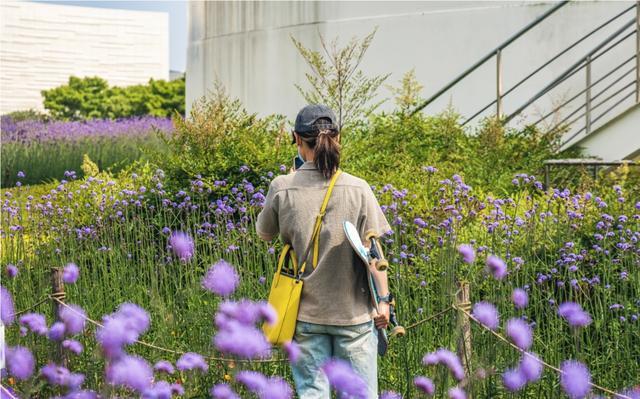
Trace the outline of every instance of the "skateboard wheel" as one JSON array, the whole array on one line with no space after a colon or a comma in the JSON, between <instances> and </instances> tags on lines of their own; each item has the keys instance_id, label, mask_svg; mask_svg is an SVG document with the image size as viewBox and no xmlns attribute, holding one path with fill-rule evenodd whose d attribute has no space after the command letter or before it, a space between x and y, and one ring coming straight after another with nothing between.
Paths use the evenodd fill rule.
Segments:
<instances>
[{"instance_id":1,"label":"skateboard wheel","mask_svg":"<svg viewBox=\"0 0 640 399\"><path fill-rule=\"evenodd\" d=\"M376 262L376 269L379 271L385 271L388 267L388 261L385 259L381 259Z\"/></svg>"},{"instance_id":2,"label":"skateboard wheel","mask_svg":"<svg viewBox=\"0 0 640 399\"><path fill-rule=\"evenodd\" d=\"M400 326L396 326L391 330L391 334L390 335L394 337L403 337L406 333L406 331L404 327Z\"/></svg>"}]
</instances>

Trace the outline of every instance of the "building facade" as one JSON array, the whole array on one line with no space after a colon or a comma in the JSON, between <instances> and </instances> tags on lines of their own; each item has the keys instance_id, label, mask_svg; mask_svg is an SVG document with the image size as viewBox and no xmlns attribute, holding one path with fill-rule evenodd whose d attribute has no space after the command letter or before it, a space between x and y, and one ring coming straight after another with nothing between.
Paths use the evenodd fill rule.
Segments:
<instances>
[{"instance_id":1,"label":"building facade","mask_svg":"<svg viewBox=\"0 0 640 399\"><path fill-rule=\"evenodd\" d=\"M67 83L69 76L98 76L105 79L112 85L122 86L145 83L150 79L169 79L169 21L167 13L83 7L40 3L3 1L0 5L1 24L0 31L0 113L29 109L42 109L41 91Z\"/></svg>"},{"instance_id":2,"label":"building facade","mask_svg":"<svg viewBox=\"0 0 640 399\"><path fill-rule=\"evenodd\" d=\"M210 90L217 79L251 111L261 114L282 113L292 118L305 102L293 85L308 87L305 76L309 68L292 43L292 36L309 48L322 51L318 33L330 40L336 37L344 44L353 37L363 37L377 28L377 33L360 67L369 75L392 74L386 83L396 85L406 71L414 69L418 80L424 87L423 97L429 97L512 35L558 3L511 1L485 2L457 1L392 2L344 1L269 2L252 1L242 2L217 2L191 2L188 9L189 35L186 78L187 107ZM537 67L635 2L629 1L590 1L567 4L505 49L501 54L502 86L505 92ZM439 112L451 105L463 115L471 115L496 98L496 62L493 58L424 110L431 114ZM510 113L619 27L613 24L598 30L508 95L503 102L503 113ZM579 72L556 90L548 93L530 108L527 116L550 109L555 103L582 90L585 82L584 72ZM623 57L633 54L636 40L632 37L592 64L594 81L601 71L609 71ZM379 100L391 98L390 91L382 87ZM389 99L381 109L391 109L395 105ZM491 107L483 115L495 114L495 107Z\"/></svg>"}]
</instances>

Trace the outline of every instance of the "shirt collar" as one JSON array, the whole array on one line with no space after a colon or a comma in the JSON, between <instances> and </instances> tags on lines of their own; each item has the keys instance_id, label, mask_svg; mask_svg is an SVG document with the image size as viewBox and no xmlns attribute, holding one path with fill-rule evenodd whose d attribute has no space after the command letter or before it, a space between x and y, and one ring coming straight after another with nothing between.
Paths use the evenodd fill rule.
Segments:
<instances>
[{"instance_id":1,"label":"shirt collar","mask_svg":"<svg viewBox=\"0 0 640 399\"><path fill-rule=\"evenodd\" d=\"M298 168L298 170L315 170L317 169L313 161L308 161Z\"/></svg>"}]
</instances>

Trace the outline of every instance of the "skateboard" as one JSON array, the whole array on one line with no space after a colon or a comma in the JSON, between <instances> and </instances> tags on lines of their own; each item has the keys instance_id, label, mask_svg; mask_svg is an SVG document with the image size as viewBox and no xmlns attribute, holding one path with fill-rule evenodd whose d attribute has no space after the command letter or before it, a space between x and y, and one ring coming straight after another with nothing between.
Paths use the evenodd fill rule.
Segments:
<instances>
[{"instance_id":1,"label":"skateboard","mask_svg":"<svg viewBox=\"0 0 640 399\"><path fill-rule=\"evenodd\" d=\"M377 313L378 309L379 298L371 270L371 261L376 259L375 266L377 270L384 271L388 267L388 263L379 252L375 237L371 235L366 238L371 244L369 250L364 246L360 238L358 231L352 223L344 220L343 227L349 243L362 261L367 271L367 277L369 289L371 296L371 302ZM405 329L398 324L395 312L395 301L390 293L389 310L390 308L390 323L392 327L391 336L395 336L402 337L405 333ZM378 329L378 353L381 357L386 353L389 340L386 329Z\"/></svg>"}]
</instances>

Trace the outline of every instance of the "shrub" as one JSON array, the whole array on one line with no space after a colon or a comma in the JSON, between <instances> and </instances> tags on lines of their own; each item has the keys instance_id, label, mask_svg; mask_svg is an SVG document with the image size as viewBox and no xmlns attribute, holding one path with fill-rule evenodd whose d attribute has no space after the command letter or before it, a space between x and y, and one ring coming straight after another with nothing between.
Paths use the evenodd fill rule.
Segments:
<instances>
[{"instance_id":1,"label":"shrub","mask_svg":"<svg viewBox=\"0 0 640 399\"><path fill-rule=\"evenodd\" d=\"M248 113L242 106L239 100L230 98L221 85L217 84L211 96L202 98L193 105L189 118L174 117L175 132L165 140L170 153L157 158L157 162L166 172L168 177L176 183L189 181L197 176L202 176L204 182L214 188L216 180L226 179L233 182L245 179L257 178L268 171L277 170L281 164L289 162L295 154L295 150L291 143L290 135L285 131L285 119L281 116L275 115L260 119L254 114Z\"/></svg>"},{"instance_id":2,"label":"shrub","mask_svg":"<svg viewBox=\"0 0 640 399\"><path fill-rule=\"evenodd\" d=\"M125 87L109 86L106 80L99 77L89 77L81 78L70 76L68 84L47 90L43 90L44 106L54 118L63 120L98 119L113 119L149 115L160 117L170 117L175 111L184 116L185 108L185 77L171 81L150 79L147 85L134 85Z\"/></svg>"}]
</instances>

